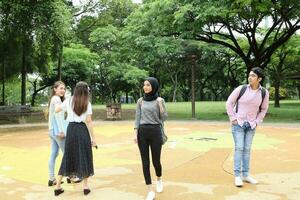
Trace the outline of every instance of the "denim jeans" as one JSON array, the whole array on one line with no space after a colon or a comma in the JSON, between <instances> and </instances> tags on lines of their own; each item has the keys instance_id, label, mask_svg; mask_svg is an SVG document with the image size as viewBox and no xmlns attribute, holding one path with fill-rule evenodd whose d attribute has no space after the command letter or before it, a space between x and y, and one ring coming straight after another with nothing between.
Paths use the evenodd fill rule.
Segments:
<instances>
[{"instance_id":1,"label":"denim jeans","mask_svg":"<svg viewBox=\"0 0 300 200\"><path fill-rule=\"evenodd\" d=\"M239 124L232 125L232 132L235 145L234 162L234 173L235 177L237 177L241 176L241 172L243 177L248 177L249 173L250 153L252 141L255 133L255 129L251 129L250 125L248 122L244 122L243 126L237 125Z\"/></svg>"},{"instance_id":2,"label":"denim jeans","mask_svg":"<svg viewBox=\"0 0 300 200\"><path fill-rule=\"evenodd\" d=\"M55 178L55 172L54 174L55 166L55 162L59 152L59 150L60 148L63 154L64 150L65 144L65 139L61 139L56 136L54 136L50 134L51 144L51 151L49 160L48 164L49 174L49 180L54 180Z\"/></svg>"}]
</instances>

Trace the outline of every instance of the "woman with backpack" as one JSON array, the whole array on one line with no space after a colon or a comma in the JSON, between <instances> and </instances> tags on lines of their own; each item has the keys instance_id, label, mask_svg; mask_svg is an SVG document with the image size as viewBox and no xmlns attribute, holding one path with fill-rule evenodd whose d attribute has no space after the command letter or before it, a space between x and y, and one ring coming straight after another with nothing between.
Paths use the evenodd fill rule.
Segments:
<instances>
[{"instance_id":1,"label":"woman with backpack","mask_svg":"<svg viewBox=\"0 0 300 200\"><path fill-rule=\"evenodd\" d=\"M256 184L259 182L249 175L250 154L253 137L254 137L256 128L263 120L266 114L268 109L269 99L269 94L267 90L260 85L264 77L263 71L260 67L256 67L251 69L248 79L249 83L248 85L240 86L235 89L230 95L226 103L226 109L232 125L232 133L235 145L234 162L234 166L235 186L239 187L243 187L243 182L247 182L252 184Z\"/></svg>"}]
</instances>

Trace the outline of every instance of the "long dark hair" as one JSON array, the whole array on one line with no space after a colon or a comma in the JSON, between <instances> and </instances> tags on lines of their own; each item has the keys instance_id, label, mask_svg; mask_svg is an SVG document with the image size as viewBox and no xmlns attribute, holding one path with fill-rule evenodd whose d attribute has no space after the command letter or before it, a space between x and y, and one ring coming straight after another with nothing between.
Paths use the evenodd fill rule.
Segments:
<instances>
[{"instance_id":1,"label":"long dark hair","mask_svg":"<svg viewBox=\"0 0 300 200\"><path fill-rule=\"evenodd\" d=\"M79 116L87 111L87 109L89 101L89 93L88 84L85 82L81 81L76 84L74 91L72 104L74 112Z\"/></svg>"}]
</instances>

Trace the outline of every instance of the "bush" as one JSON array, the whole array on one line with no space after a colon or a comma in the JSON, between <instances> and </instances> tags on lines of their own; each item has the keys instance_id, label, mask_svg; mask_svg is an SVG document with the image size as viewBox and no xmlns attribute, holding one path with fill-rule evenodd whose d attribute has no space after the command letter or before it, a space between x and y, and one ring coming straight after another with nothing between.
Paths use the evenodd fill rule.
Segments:
<instances>
[{"instance_id":1,"label":"bush","mask_svg":"<svg viewBox=\"0 0 300 200\"><path fill-rule=\"evenodd\" d=\"M288 92L286 88L279 88L279 96L280 100L283 99L287 99L288 97ZM274 87L270 87L269 90L270 99L273 100L275 99L275 89Z\"/></svg>"}]
</instances>

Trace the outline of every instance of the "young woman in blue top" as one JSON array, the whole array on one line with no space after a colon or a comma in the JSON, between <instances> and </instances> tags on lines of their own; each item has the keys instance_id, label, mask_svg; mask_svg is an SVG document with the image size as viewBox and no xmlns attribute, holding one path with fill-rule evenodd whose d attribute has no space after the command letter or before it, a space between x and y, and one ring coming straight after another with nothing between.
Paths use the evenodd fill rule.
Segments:
<instances>
[{"instance_id":1,"label":"young woman in blue top","mask_svg":"<svg viewBox=\"0 0 300 200\"><path fill-rule=\"evenodd\" d=\"M55 162L60 150L64 153L65 137L65 128L67 123L64 119L64 113L62 112L55 113L55 106L59 105L64 101L65 97L65 84L61 81L56 81L53 86L52 91L52 93L49 99L48 108L48 119L49 135L51 142L51 151L49 160L48 164L49 174L48 186L52 186L56 184L55 174L54 172L55 166Z\"/></svg>"}]
</instances>

